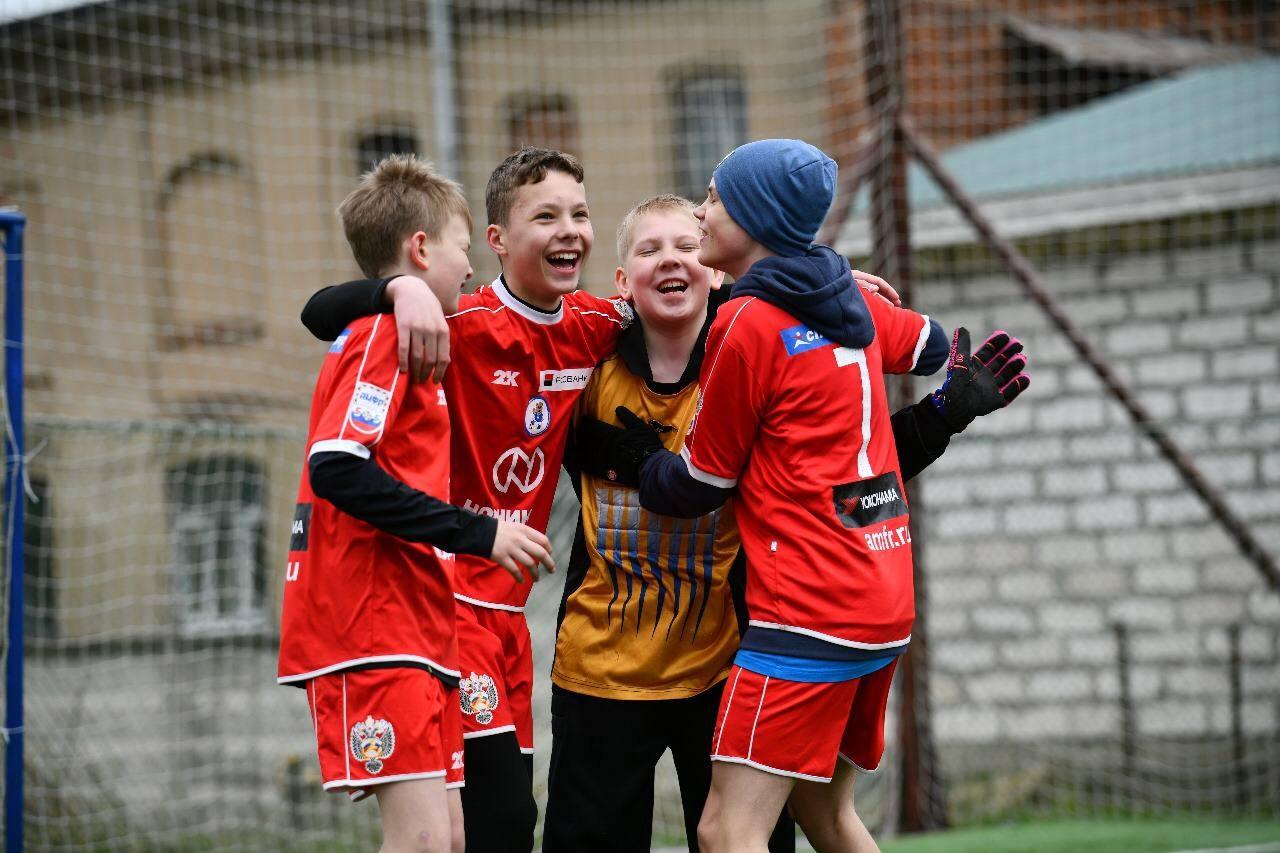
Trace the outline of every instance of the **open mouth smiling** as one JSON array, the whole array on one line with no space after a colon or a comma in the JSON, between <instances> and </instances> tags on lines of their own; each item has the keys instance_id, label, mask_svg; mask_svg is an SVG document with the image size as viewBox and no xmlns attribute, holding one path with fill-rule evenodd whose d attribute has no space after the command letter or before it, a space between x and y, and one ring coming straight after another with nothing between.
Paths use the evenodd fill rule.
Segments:
<instances>
[{"instance_id":1,"label":"open mouth smiling","mask_svg":"<svg viewBox=\"0 0 1280 853\"><path fill-rule=\"evenodd\" d=\"M554 268L560 271L568 272L576 268L581 257L581 253L576 251L563 251L561 252L556 252L546 256L547 263Z\"/></svg>"},{"instance_id":2,"label":"open mouth smiling","mask_svg":"<svg viewBox=\"0 0 1280 853\"><path fill-rule=\"evenodd\" d=\"M689 285L687 282L677 279L667 279L658 283L656 289L660 294L675 293L682 293L688 289Z\"/></svg>"}]
</instances>

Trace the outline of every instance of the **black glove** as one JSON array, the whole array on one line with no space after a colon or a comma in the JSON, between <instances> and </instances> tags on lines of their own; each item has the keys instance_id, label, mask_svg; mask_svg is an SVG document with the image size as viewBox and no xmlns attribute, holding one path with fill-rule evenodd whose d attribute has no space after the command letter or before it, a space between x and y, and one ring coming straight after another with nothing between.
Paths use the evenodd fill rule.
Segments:
<instances>
[{"instance_id":1,"label":"black glove","mask_svg":"<svg viewBox=\"0 0 1280 853\"><path fill-rule=\"evenodd\" d=\"M969 332L961 326L954 333L946 377L942 386L929 397L931 401L953 433L959 433L976 418L1008 405L1030 384L1030 379L1023 371L1027 363L1021 342L1002 331L994 332L974 354L970 354Z\"/></svg>"},{"instance_id":2,"label":"black glove","mask_svg":"<svg viewBox=\"0 0 1280 853\"><path fill-rule=\"evenodd\" d=\"M632 460L637 471L642 463L647 457L664 449L661 433L673 431L673 427L653 421L646 421L624 406L618 406L614 412L624 428L622 436L618 440L617 448L622 457Z\"/></svg>"},{"instance_id":3,"label":"black glove","mask_svg":"<svg viewBox=\"0 0 1280 853\"><path fill-rule=\"evenodd\" d=\"M625 407L618 407L616 414L626 428L622 428L588 417L582 417L575 428L582 470L591 475L628 487L639 487L639 464L649 455L663 448L659 433L674 429L666 425L645 422Z\"/></svg>"}]
</instances>

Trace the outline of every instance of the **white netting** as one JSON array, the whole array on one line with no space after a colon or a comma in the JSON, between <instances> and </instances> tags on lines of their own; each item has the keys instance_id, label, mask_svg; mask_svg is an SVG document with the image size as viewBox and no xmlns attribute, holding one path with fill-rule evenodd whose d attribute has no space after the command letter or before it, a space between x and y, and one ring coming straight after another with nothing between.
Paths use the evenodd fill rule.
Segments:
<instances>
[{"instance_id":1,"label":"white netting","mask_svg":"<svg viewBox=\"0 0 1280 853\"><path fill-rule=\"evenodd\" d=\"M1269 4L1240 2L852 0L476 0L7 2L0 5L0 205L17 205L27 217L26 408L32 490L27 531L27 832L29 849L266 849L273 845L372 847L376 809L321 794L302 694L273 685L279 594L310 390L323 349L296 322L304 298L321 285L356 276L333 210L372 158L409 149L440 162L464 183L479 221L488 171L520 143L557 145L582 157L597 241L583 284L608 294L614 265L609 234L632 203L660 191L699 193L719 158L741 140L803 136L839 157L845 182L826 234L855 261L900 282L912 274L911 303L950 326L1011 329L1032 352L1033 389L1013 407L971 427L921 480L917 519L930 655L916 698L925 758L903 761L895 709L886 772L867 779L858 804L880 835L947 815L953 823L1022 814L1197 813L1275 815L1280 796L1280 598L1119 406L917 166L910 168L911 266L895 251L892 204L867 192L901 106L957 179L1041 272L1046 288L1272 557L1280 541L1280 24ZM539 682L539 804L549 745L546 673L559 588L551 581L530 602ZM684 841L673 775L665 764L660 778L654 843ZM576 509L570 496L558 505L553 526L563 562ZM475 250L478 281L497 272L491 255Z\"/></svg>"}]
</instances>

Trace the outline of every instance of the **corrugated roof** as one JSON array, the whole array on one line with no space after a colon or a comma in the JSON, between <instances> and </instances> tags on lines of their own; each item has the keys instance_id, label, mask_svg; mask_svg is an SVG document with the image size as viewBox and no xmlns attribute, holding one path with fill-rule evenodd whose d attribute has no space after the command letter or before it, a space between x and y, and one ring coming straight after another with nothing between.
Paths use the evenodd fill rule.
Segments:
<instances>
[{"instance_id":1,"label":"corrugated roof","mask_svg":"<svg viewBox=\"0 0 1280 853\"><path fill-rule=\"evenodd\" d=\"M1239 61L1258 56L1258 50L1233 44L1218 44L1197 39L1154 33L1076 28L1043 23L1012 16L1005 21L1008 30L1023 40L1040 45L1054 52L1071 65L1117 68L1161 74L1189 67Z\"/></svg>"},{"instance_id":2,"label":"corrugated roof","mask_svg":"<svg viewBox=\"0 0 1280 853\"><path fill-rule=\"evenodd\" d=\"M954 148L943 156L944 164L970 193L980 199L1067 190L1236 169L1280 162L1280 59L1263 59L1243 63L1197 69L1137 87L1060 114ZM946 203L940 191L917 164L911 164L908 177L911 208L923 208ZM853 215L866 211L865 191Z\"/></svg>"}]
</instances>

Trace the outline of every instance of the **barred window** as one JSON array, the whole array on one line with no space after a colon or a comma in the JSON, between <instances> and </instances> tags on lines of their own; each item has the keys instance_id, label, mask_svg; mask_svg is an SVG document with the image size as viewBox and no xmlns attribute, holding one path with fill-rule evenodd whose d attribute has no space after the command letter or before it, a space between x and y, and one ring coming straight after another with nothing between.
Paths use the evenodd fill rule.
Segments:
<instances>
[{"instance_id":1,"label":"barred window","mask_svg":"<svg viewBox=\"0 0 1280 853\"><path fill-rule=\"evenodd\" d=\"M262 466L254 460L231 456L208 456L169 469L167 494L173 535L175 567L175 598L181 628L185 634L212 635L255 632L264 628L266 590L264 524L265 479Z\"/></svg>"},{"instance_id":2,"label":"barred window","mask_svg":"<svg viewBox=\"0 0 1280 853\"><path fill-rule=\"evenodd\" d=\"M713 171L723 157L733 149L748 140L746 88L740 72L732 69L716 68L680 73L673 78L671 90L675 148L674 155L676 192L690 199L699 200L704 196Z\"/></svg>"}]
</instances>

